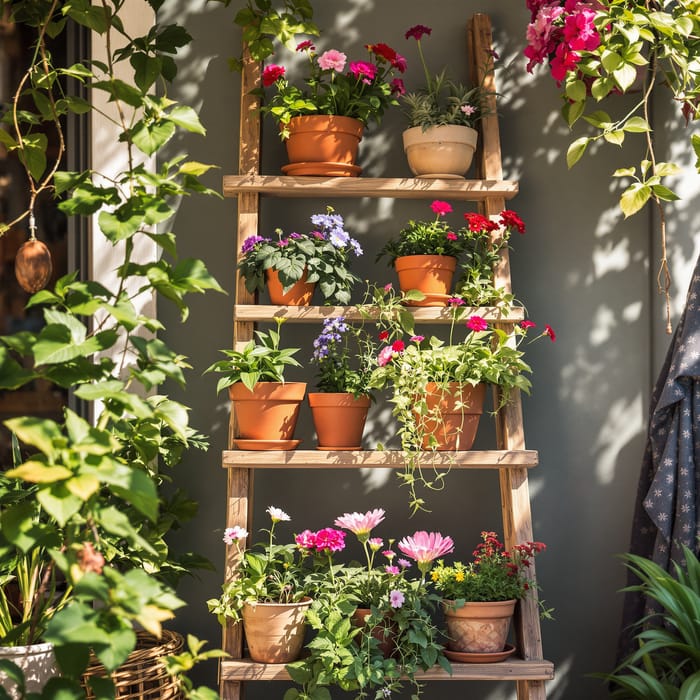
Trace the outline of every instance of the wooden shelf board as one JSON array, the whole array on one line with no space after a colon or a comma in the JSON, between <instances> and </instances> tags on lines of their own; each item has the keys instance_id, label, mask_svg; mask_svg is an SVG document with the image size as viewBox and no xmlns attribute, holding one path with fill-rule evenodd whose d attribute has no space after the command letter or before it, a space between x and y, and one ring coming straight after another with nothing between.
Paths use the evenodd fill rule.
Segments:
<instances>
[{"instance_id":1,"label":"wooden shelf board","mask_svg":"<svg viewBox=\"0 0 700 700\"><path fill-rule=\"evenodd\" d=\"M322 321L328 318L342 316L351 321L360 320L376 322L377 308L368 307L368 315L361 314L355 306L288 306L245 304L236 304L234 308L234 321L246 322L257 321L271 321L277 318L285 318L288 322L309 323ZM513 308L506 314L497 307L472 307L462 309L463 318L476 314L491 322L516 323L525 319L524 308ZM452 320L452 310L446 307L414 307L409 309L417 322L443 324L449 324Z\"/></svg>"},{"instance_id":2,"label":"wooden shelf board","mask_svg":"<svg viewBox=\"0 0 700 700\"><path fill-rule=\"evenodd\" d=\"M495 197L511 199L518 193L518 185L517 181L491 180L464 180L400 178L283 176L271 175L228 175L223 178L223 196L233 197L243 193L256 193L281 197L372 197L409 198L414 199L439 197L470 201L481 201Z\"/></svg>"},{"instance_id":3,"label":"wooden shelf board","mask_svg":"<svg viewBox=\"0 0 700 700\"><path fill-rule=\"evenodd\" d=\"M223 454L222 467L227 468L237 467L262 469L267 468L350 469L367 467L372 468L402 468L405 463L404 453L400 450L368 451L276 450L259 451L241 450L225 450ZM424 457L421 461L422 466L455 469L480 469L527 468L535 467L538 463L538 453L534 450L488 450L486 451L430 452L421 453Z\"/></svg>"},{"instance_id":4,"label":"wooden shelf board","mask_svg":"<svg viewBox=\"0 0 700 700\"><path fill-rule=\"evenodd\" d=\"M416 679L420 681L434 680L453 681L478 680L492 681L507 680L511 681L524 680L550 680L554 678L554 667L552 662L544 660L532 661L525 661L521 659L510 659L499 663L479 664L464 664L452 663L452 675L437 666L427 671L416 673ZM283 664L263 664L253 662L249 659L221 661L221 681L289 681L290 677Z\"/></svg>"}]
</instances>

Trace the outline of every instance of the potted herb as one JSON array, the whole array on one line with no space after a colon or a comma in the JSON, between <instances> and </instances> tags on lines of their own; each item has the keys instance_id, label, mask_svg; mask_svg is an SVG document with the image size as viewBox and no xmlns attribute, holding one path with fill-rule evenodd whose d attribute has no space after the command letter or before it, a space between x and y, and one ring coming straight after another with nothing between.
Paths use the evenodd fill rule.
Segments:
<instances>
[{"instance_id":1,"label":"potted herb","mask_svg":"<svg viewBox=\"0 0 700 700\"><path fill-rule=\"evenodd\" d=\"M251 660L263 663L287 663L295 660L300 654L304 639L305 612L312 603L308 594L307 572L304 567L305 552L294 543L280 544L275 543L275 528L278 523L289 521L290 517L281 509L271 506L266 510L271 520L270 528L264 531L268 538L246 550L245 543L249 533L239 526L226 528L223 539L226 544L234 547L238 561L235 579L225 584L221 597L207 601L208 609L216 615L223 626L227 620L242 621Z\"/></svg>"},{"instance_id":2,"label":"potted herb","mask_svg":"<svg viewBox=\"0 0 700 700\"><path fill-rule=\"evenodd\" d=\"M311 219L314 229L308 233L291 233L286 236L278 228L276 240L255 235L247 238L242 245L238 267L245 280L246 289L250 292L261 291L267 286L272 303L286 305L309 305L313 294L313 285L317 283L326 304L349 304L352 287L358 278L348 270L352 257L359 257L363 252L361 246L344 228L344 218L329 207L325 213L312 215Z\"/></svg>"},{"instance_id":3,"label":"potted herb","mask_svg":"<svg viewBox=\"0 0 700 700\"><path fill-rule=\"evenodd\" d=\"M311 41L304 41L296 46L296 51L305 53L308 60L308 75L302 79L303 88L290 83L284 65L271 64L265 67L262 76L263 89L273 89L273 93L260 110L278 121L281 137L285 140L290 164L282 168L284 173L291 175L357 176L361 169L355 163L359 144L364 128L373 121L380 122L386 108L398 104L397 98L403 91L403 83L394 74L405 72L406 60L385 43L367 44L367 60L349 61L347 55L332 48L319 55Z\"/></svg>"},{"instance_id":4,"label":"potted herb","mask_svg":"<svg viewBox=\"0 0 700 700\"><path fill-rule=\"evenodd\" d=\"M300 406L306 392L306 382L285 382L284 373L289 366L301 366L294 356L299 348L280 348L280 327L285 319L277 319L277 330L255 332L255 338L251 340L240 350L221 350L227 358L214 363L204 372L215 372L223 375L217 383L217 392L227 387L235 412L239 435L236 444L242 449L293 449L300 442L293 439Z\"/></svg>"},{"instance_id":5,"label":"potted herb","mask_svg":"<svg viewBox=\"0 0 700 700\"><path fill-rule=\"evenodd\" d=\"M448 638L448 651L457 652L452 658L457 661L460 653L490 654L513 651L512 647L506 649L506 641L511 620L517 600L522 599L532 591L528 570L534 557L547 547L541 542L528 542L515 545L507 552L495 532L481 532L481 540L474 553L474 560L466 564L459 561L447 566L441 559L430 574L437 591L442 595Z\"/></svg>"},{"instance_id":6,"label":"potted herb","mask_svg":"<svg viewBox=\"0 0 700 700\"><path fill-rule=\"evenodd\" d=\"M374 363L374 346L364 328L351 325L342 316L325 320L320 335L313 341L314 349L311 361L318 366L317 392L309 392L308 399L318 439L319 448L348 450L361 448L362 435L370 403L368 384Z\"/></svg>"},{"instance_id":7,"label":"potted herb","mask_svg":"<svg viewBox=\"0 0 700 700\"><path fill-rule=\"evenodd\" d=\"M415 39L425 79L425 86L418 90L403 95L402 100L406 107L409 127L402 135L409 166L415 176L433 178L462 178L469 169L477 143L478 133L473 127L482 116L484 95L481 87L468 88L449 79L445 69L434 76L429 72L422 49L422 37L431 35L432 29L424 25L415 25L406 32L405 39Z\"/></svg>"}]
</instances>

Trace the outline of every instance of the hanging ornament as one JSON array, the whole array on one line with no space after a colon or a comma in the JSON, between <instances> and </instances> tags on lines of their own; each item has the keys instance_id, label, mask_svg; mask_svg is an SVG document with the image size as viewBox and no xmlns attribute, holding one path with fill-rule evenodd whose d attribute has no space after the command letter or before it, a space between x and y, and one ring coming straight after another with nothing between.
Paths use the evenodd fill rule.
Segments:
<instances>
[{"instance_id":1,"label":"hanging ornament","mask_svg":"<svg viewBox=\"0 0 700 700\"><path fill-rule=\"evenodd\" d=\"M29 293L34 293L44 288L50 279L53 267L51 255L47 246L36 238L36 228L34 215L32 211L29 218L30 238L18 250L15 261L15 272L16 278L22 289Z\"/></svg>"}]
</instances>

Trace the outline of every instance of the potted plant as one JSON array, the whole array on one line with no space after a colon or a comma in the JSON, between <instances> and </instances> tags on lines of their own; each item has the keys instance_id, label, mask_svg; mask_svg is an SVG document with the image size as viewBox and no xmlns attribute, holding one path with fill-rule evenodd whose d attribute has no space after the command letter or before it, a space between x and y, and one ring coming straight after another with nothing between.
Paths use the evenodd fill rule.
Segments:
<instances>
[{"instance_id":1,"label":"potted plant","mask_svg":"<svg viewBox=\"0 0 700 700\"><path fill-rule=\"evenodd\" d=\"M372 306L379 308L378 317L379 339L383 344L377 356L377 365L368 384L373 389L390 388L392 412L399 422L398 433L405 456L405 470L398 474L409 487L411 506L414 510L423 507L423 500L416 495L416 483L436 489L442 485L446 471L436 469L433 480L428 478L421 452L440 450L468 450L472 446L482 411L486 384L499 387L499 399L496 410L506 404L514 388L529 393L531 383L525 374L531 370L523 358L524 352L520 346L534 322L527 320L514 327L511 333L489 323L476 313L465 317L467 309L460 298L451 299L452 319L448 339L416 334L412 316L401 309L405 294L396 295L392 285L373 291ZM466 328L466 337L460 342L454 338L458 323ZM554 331L547 325L538 338L545 336L555 339Z\"/></svg>"},{"instance_id":2,"label":"potted plant","mask_svg":"<svg viewBox=\"0 0 700 700\"><path fill-rule=\"evenodd\" d=\"M217 393L227 387L235 412L238 429L237 446L242 449L293 449L300 442L293 439L300 406L306 392L306 382L284 382L284 372L287 367L301 365L294 357L299 348L280 348L280 328L284 319L277 319L277 330L255 332L256 337L248 342L242 350L221 350L227 358L214 363L204 372L215 372L223 375L217 383Z\"/></svg>"},{"instance_id":3,"label":"potted plant","mask_svg":"<svg viewBox=\"0 0 700 700\"><path fill-rule=\"evenodd\" d=\"M263 97L265 88L272 88L274 92L260 110L265 114L269 114L278 122L281 137L285 140L290 164L281 168L287 175L357 176L362 169L355 164L358 147L365 127L373 121L380 122L383 114L389 106L398 104L397 98L403 91L403 82L394 75L407 69L405 59L385 43L367 44L367 60L349 61L346 54L332 48L318 55L313 42L306 40L297 45L296 51L305 53L308 59L309 74L301 80L303 87L291 84L284 66L276 64L265 66L262 75L262 88L259 92Z\"/></svg>"},{"instance_id":4,"label":"potted plant","mask_svg":"<svg viewBox=\"0 0 700 700\"><path fill-rule=\"evenodd\" d=\"M438 598L431 593L425 577L432 561L452 550L452 540L437 533L418 532L401 540L399 547L405 558L392 549L393 539L386 546L380 538L372 537L372 531L384 518L384 509L375 509L364 513L346 513L335 520L335 528L326 528L315 533L307 531L297 538L303 545L327 555L328 565L323 569L317 569L312 606L307 616L315 634L301 659L287 667L291 677L302 688L288 691L287 700L329 697L325 686L336 685L342 690L359 692L362 697L371 689L380 697L399 691L405 679L412 683L418 696L421 686L415 677L417 670L426 670L438 663L449 671L450 667L442 652L438 631L432 620ZM366 563L338 564L333 557L345 549L345 533L337 527L354 533L363 546ZM409 558L418 562L419 575L411 575ZM382 564L375 564L375 554L382 550Z\"/></svg>"},{"instance_id":5,"label":"potted plant","mask_svg":"<svg viewBox=\"0 0 700 700\"><path fill-rule=\"evenodd\" d=\"M311 222L315 228L309 233L291 233L286 237L278 228L276 240L255 235L247 238L242 245L238 267L245 280L246 289L250 292L261 291L267 286L272 303L286 305L309 305L317 283L325 302L329 304L349 304L351 289L358 278L348 270L352 256L359 257L363 252L359 243L345 230L343 217L328 207L326 213L311 215Z\"/></svg>"},{"instance_id":6,"label":"potted plant","mask_svg":"<svg viewBox=\"0 0 700 700\"><path fill-rule=\"evenodd\" d=\"M419 90L404 94L402 100L405 105L409 126L403 133L403 143L409 166L415 176L427 178L462 178L470 167L477 142L478 134L473 127L482 116L484 95L481 87L468 88L449 79L445 69L436 75L430 75L421 46L422 37L431 35L432 29L424 25L415 25L406 32L405 39L415 39L425 79L425 86Z\"/></svg>"},{"instance_id":7,"label":"potted plant","mask_svg":"<svg viewBox=\"0 0 700 700\"><path fill-rule=\"evenodd\" d=\"M303 646L305 625L305 612L312 603L308 594L307 572L304 566L305 552L293 542L282 544L275 543L275 528L278 523L290 521L290 517L280 508L271 506L266 511L272 521L265 541L245 549L248 532L239 526L225 528L223 539L226 544L234 547L238 560L236 578L224 585L222 595L207 602L209 610L215 614L222 625L231 620L242 623L251 660L262 663L286 663L296 660Z\"/></svg>"},{"instance_id":8,"label":"potted plant","mask_svg":"<svg viewBox=\"0 0 700 700\"><path fill-rule=\"evenodd\" d=\"M334 450L344 450L361 449L362 435L371 399L368 390L368 382L374 365L374 346L364 328L351 325L342 316L325 320L320 334L313 342L314 349L311 361L318 366L317 392L309 392L308 399L318 439L319 448Z\"/></svg>"},{"instance_id":9,"label":"potted plant","mask_svg":"<svg viewBox=\"0 0 700 700\"><path fill-rule=\"evenodd\" d=\"M507 552L495 533L483 531L481 535L481 541L474 552L474 559L467 564L457 561L448 566L441 559L431 572L431 578L437 591L442 595L448 641L448 658L460 661L460 654L511 654L514 648L506 646L507 635L516 602L533 591L528 571L534 557L547 547L541 542L528 542L515 545ZM496 659L481 657L485 661Z\"/></svg>"}]
</instances>

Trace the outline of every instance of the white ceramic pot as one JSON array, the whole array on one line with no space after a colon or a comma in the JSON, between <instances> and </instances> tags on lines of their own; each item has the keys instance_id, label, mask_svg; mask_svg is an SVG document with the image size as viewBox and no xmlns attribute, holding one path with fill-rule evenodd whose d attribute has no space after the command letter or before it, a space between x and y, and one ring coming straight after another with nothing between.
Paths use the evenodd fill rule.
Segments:
<instances>
[{"instance_id":1,"label":"white ceramic pot","mask_svg":"<svg viewBox=\"0 0 700 700\"><path fill-rule=\"evenodd\" d=\"M471 165L478 138L478 132L470 127L458 125L429 126L424 132L423 127L413 127L403 131L403 143L409 166L415 177L455 179L464 177Z\"/></svg>"},{"instance_id":2,"label":"white ceramic pot","mask_svg":"<svg viewBox=\"0 0 700 700\"><path fill-rule=\"evenodd\" d=\"M21 668L25 676L26 692L32 692L39 693L50 678L59 676L52 643L41 643L27 646L20 646L0 647L0 660L9 660ZM11 698L19 700L20 696L16 683L5 674L0 671L0 684L7 691Z\"/></svg>"}]
</instances>

